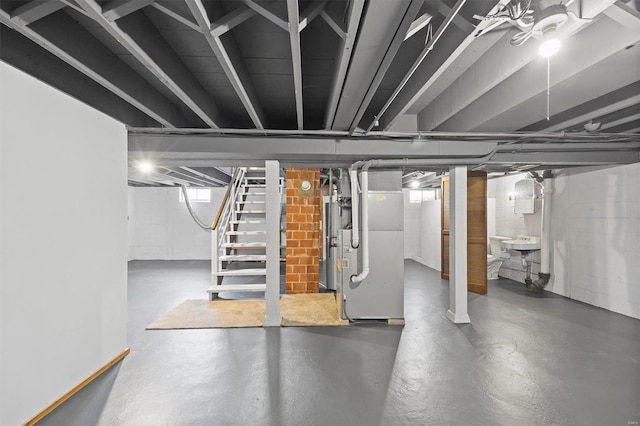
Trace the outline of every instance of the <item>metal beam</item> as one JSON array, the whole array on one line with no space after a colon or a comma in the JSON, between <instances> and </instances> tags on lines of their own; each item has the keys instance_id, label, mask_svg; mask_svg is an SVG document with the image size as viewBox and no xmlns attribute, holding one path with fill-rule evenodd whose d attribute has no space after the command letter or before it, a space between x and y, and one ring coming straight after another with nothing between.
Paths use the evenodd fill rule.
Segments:
<instances>
[{"instance_id":1,"label":"metal beam","mask_svg":"<svg viewBox=\"0 0 640 426\"><path fill-rule=\"evenodd\" d=\"M330 129L333 124L340 94L342 90L352 55L353 46L358 32L358 28L363 11L365 0L353 0L349 11L348 20L347 32L345 36L341 41L338 51L334 75L325 117L325 128Z\"/></svg>"},{"instance_id":2,"label":"metal beam","mask_svg":"<svg viewBox=\"0 0 640 426\"><path fill-rule=\"evenodd\" d=\"M258 3L252 0L243 0L245 5L252 9L256 12L270 21L284 30L289 32L289 26L286 20L280 16L280 14L272 8L263 3Z\"/></svg>"},{"instance_id":3,"label":"metal beam","mask_svg":"<svg viewBox=\"0 0 640 426\"><path fill-rule=\"evenodd\" d=\"M255 11L245 6L240 6L228 14L217 20L211 24L211 34L216 37L219 37L255 15Z\"/></svg>"},{"instance_id":4,"label":"metal beam","mask_svg":"<svg viewBox=\"0 0 640 426\"><path fill-rule=\"evenodd\" d=\"M180 176L188 181L194 184L198 184L202 186L211 186L211 182L205 180L198 177L195 177L189 174L175 170L174 168L170 168L162 166L158 167L167 171L166 175L172 176L171 174L179 175Z\"/></svg>"},{"instance_id":5,"label":"metal beam","mask_svg":"<svg viewBox=\"0 0 640 426\"><path fill-rule=\"evenodd\" d=\"M112 2L105 5L102 10L103 16L109 21L114 21L137 11L153 3L156 0L113 0Z\"/></svg>"},{"instance_id":6,"label":"metal beam","mask_svg":"<svg viewBox=\"0 0 640 426\"><path fill-rule=\"evenodd\" d=\"M316 1L310 5L301 13L299 21L299 31L303 30L323 11L325 6L327 2L325 1Z\"/></svg>"},{"instance_id":7,"label":"metal beam","mask_svg":"<svg viewBox=\"0 0 640 426\"><path fill-rule=\"evenodd\" d=\"M301 55L300 38L299 19L298 0L287 0L287 10L289 22L289 34L291 50L295 97L297 125L299 130L304 129L303 106L303 93Z\"/></svg>"},{"instance_id":8,"label":"metal beam","mask_svg":"<svg viewBox=\"0 0 640 426\"><path fill-rule=\"evenodd\" d=\"M19 25L28 25L65 7L65 4L60 2L57 0L33 0L24 5L19 7L12 11L11 15L11 19Z\"/></svg>"},{"instance_id":9,"label":"metal beam","mask_svg":"<svg viewBox=\"0 0 640 426\"><path fill-rule=\"evenodd\" d=\"M207 13L201 0L185 0L190 10L203 32L204 37L217 58L254 124L256 128L263 129L265 121L263 113L254 90L248 79L248 74L241 63L232 63L231 57L220 38L211 34L210 21Z\"/></svg>"},{"instance_id":10,"label":"metal beam","mask_svg":"<svg viewBox=\"0 0 640 426\"><path fill-rule=\"evenodd\" d=\"M544 97L547 89L547 79L539 76L546 73L546 62L541 58L537 61L531 61L516 74L502 82L441 124L436 129L446 131L486 130L493 118L513 109L525 101L539 95ZM560 56L553 58L551 69L551 88L569 79L574 78L580 73L617 53L629 45L637 42L640 38L640 24L637 32L628 31L612 20L605 18L582 30L579 37L572 38L571 47ZM536 115L531 114L526 118L534 118L533 122L537 121ZM606 39L601 38L603 33L608 35ZM589 51L589 55L585 55L584 51ZM476 77L476 84L481 79ZM518 125L514 128L524 127ZM559 63L563 65L553 65Z\"/></svg>"},{"instance_id":11,"label":"metal beam","mask_svg":"<svg viewBox=\"0 0 640 426\"><path fill-rule=\"evenodd\" d=\"M218 110L208 97L204 96L204 90L180 60L159 35L151 23L147 21L146 17L138 16L136 21L127 20L127 25L123 25L126 31L116 22L112 22L105 18L99 5L95 0L75 0L90 16L96 22L124 47L131 55L143 65L179 99L186 105L209 127L217 128L220 119ZM135 37L144 44L144 48L133 38ZM186 90L179 83L185 84ZM154 33L156 37L148 37ZM164 68L172 70L167 72Z\"/></svg>"},{"instance_id":12,"label":"metal beam","mask_svg":"<svg viewBox=\"0 0 640 426\"><path fill-rule=\"evenodd\" d=\"M433 17L430 14L426 13L416 19L411 25L404 39L405 41L413 36L430 23Z\"/></svg>"},{"instance_id":13,"label":"metal beam","mask_svg":"<svg viewBox=\"0 0 640 426\"><path fill-rule=\"evenodd\" d=\"M113 53L77 24L72 18L65 14L58 14L52 15L45 21L37 21L29 26L24 26L10 20L10 16L4 11L0 10L0 22L20 33L70 65L166 127L182 127L191 125L182 116L177 108ZM64 31L59 30L64 27Z\"/></svg>"},{"instance_id":14,"label":"metal beam","mask_svg":"<svg viewBox=\"0 0 640 426\"><path fill-rule=\"evenodd\" d=\"M344 83L335 115L331 124L332 129L353 131L359 123L379 85L401 45L408 30L422 4L422 0L398 0L393 2L381 1L368 3L367 9L359 29L358 40L353 52L347 76Z\"/></svg>"}]
</instances>

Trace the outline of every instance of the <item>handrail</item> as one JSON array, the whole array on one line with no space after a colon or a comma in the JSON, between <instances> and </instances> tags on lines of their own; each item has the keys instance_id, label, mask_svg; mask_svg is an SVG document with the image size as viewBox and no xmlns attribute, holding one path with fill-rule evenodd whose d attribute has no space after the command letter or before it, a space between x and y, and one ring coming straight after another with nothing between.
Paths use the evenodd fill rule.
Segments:
<instances>
[{"instance_id":1,"label":"handrail","mask_svg":"<svg viewBox=\"0 0 640 426\"><path fill-rule=\"evenodd\" d=\"M211 226L211 229L215 229L218 227L219 221L224 211L227 206L228 201L233 188L238 178L240 167L234 172L228 185L227 190L223 198L217 213Z\"/></svg>"}]
</instances>

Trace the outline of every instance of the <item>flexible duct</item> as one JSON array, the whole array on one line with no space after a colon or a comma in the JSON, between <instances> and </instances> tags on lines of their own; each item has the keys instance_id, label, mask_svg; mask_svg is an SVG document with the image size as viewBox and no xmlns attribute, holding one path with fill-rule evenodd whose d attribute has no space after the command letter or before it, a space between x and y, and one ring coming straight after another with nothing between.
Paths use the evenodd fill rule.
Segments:
<instances>
[{"instance_id":1,"label":"flexible duct","mask_svg":"<svg viewBox=\"0 0 640 426\"><path fill-rule=\"evenodd\" d=\"M200 220L192 209L189 199L186 186L185 185L181 185L181 189L184 196L186 206L192 218L196 223L196 224L204 230L208 232L212 231L211 230L211 226L206 224Z\"/></svg>"}]
</instances>

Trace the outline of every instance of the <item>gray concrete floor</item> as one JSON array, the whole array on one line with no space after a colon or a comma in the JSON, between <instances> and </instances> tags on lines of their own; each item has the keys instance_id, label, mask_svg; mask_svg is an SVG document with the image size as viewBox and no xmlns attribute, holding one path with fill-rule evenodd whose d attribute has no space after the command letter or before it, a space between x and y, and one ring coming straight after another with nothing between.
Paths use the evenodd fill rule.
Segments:
<instances>
[{"instance_id":1,"label":"gray concrete floor","mask_svg":"<svg viewBox=\"0 0 640 426\"><path fill-rule=\"evenodd\" d=\"M409 260L405 266L406 327L369 324L335 328L225 329L163 331L145 331L148 324L188 298L206 298L209 275L208 261L136 261L129 264L129 298L128 339L132 354L45 418L41 425L230 425L413 425L474 424L527 425L538 424L599 425L635 425L640 419L640 321L545 292L537 293L524 290L523 285L506 279L490 282L488 296L469 295L470 325L454 325L444 317L448 301L448 284L439 279L439 273Z\"/></svg>"}]
</instances>

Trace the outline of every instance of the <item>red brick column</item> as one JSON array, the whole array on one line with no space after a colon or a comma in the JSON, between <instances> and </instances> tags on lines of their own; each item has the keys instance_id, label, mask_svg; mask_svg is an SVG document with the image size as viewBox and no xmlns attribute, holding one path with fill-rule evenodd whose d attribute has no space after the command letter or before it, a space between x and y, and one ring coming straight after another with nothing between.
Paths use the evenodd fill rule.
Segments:
<instances>
[{"instance_id":1,"label":"red brick column","mask_svg":"<svg viewBox=\"0 0 640 426\"><path fill-rule=\"evenodd\" d=\"M286 293L307 293L318 292L319 272L319 259L322 235L320 228L322 201L319 178L320 174L319 169L305 169L291 168L286 171L287 194L286 213L286 233L287 237L286 250ZM306 180L311 184L308 189L302 184Z\"/></svg>"}]
</instances>

